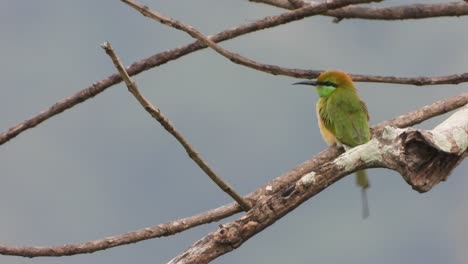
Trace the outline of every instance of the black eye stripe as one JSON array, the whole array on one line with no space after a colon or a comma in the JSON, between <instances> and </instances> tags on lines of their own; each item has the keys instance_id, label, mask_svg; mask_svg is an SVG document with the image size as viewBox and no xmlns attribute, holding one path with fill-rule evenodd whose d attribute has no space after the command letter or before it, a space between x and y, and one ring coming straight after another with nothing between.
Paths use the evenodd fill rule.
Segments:
<instances>
[{"instance_id":1,"label":"black eye stripe","mask_svg":"<svg viewBox=\"0 0 468 264\"><path fill-rule=\"evenodd\" d=\"M324 81L326 82L317 82L318 85L328 86L337 87L337 84L334 83L329 81Z\"/></svg>"}]
</instances>

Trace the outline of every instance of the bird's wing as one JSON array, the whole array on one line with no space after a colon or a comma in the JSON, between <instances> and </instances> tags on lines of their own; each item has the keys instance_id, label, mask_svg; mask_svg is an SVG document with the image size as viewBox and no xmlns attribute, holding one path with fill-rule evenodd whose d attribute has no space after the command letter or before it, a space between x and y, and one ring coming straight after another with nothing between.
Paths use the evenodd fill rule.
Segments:
<instances>
[{"instance_id":1,"label":"bird's wing","mask_svg":"<svg viewBox=\"0 0 468 264\"><path fill-rule=\"evenodd\" d=\"M362 109L364 109L365 112L367 117L367 121L369 121L369 114L367 106L364 101L360 100L360 102Z\"/></svg>"},{"instance_id":2,"label":"bird's wing","mask_svg":"<svg viewBox=\"0 0 468 264\"><path fill-rule=\"evenodd\" d=\"M348 146L353 147L368 142L371 136L368 121L369 120L367 109L364 103L360 100L358 96L354 94L330 98L327 105L329 120L333 120L332 124L333 126L333 131L338 141Z\"/></svg>"}]
</instances>

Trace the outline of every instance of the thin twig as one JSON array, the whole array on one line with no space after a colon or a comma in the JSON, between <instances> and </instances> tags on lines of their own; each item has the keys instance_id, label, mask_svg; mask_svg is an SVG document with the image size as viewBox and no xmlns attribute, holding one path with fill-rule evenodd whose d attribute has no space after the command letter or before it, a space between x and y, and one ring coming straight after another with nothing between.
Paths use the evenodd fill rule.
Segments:
<instances>
[{"instance_id":1,"label":"thin twig","mask_svg":"<svg viewBox=\"0 0 468 264\"><path fill-rule=\"evenodd\" d=\"M119 235L82 243L56 246L42 247L19 247L4 245L0 245L0 254L5 255L11 255L29 257L52 256L62 256L89 253L154 238L173 235L191 228L223 219L242 211L237 203L231 203L193 216L168 222ZM319 166L328 162L335 158L341 153L337 147L329 147L313 157L286 173L270 181L253 192L245 196L247 199L255 201L274 194L296 181L302 176L314 170ZM443 114L461 107L468 104L468 93L462 93L462 94L444 99L423 107L417 110L400 116L391 120L380 123L373 127L374 131L387 126L406 127L414 125L438 115Z\"/></svg>"},{"instance_id":2,"label":"thin twig","mask_svg":"<svg viewBox=\"0 0 468 264\"><path fill-rule=\"evenodd\" d=\"M236 213L242 211L237 203L227 205L185 218L180 219L160 224L155 226L143 228L138 230L87 242L46 247L18 246L14 246L0 245L0 254L4 255L28 257L30 258L37 257L57 257L91 253L119 246L135 243L141 241L159 237L170 236L194 227L223 219L232 215L232 209L236 208Z\"/></svg>"},{"instance_id":3,"label":"thin twig","mask_svg":"<svg viewBox=\"0 0 468 264\"><path fill-rule=\"evenodd\" d=\"M8 129L0 134L0 145L4 144L21 133L38 125L50 118L68 109L97 95L112 86L122 81L120 74L113 74L72 95L57 102L49 108L30 118ZM430 77L403 78L391 76L382 76L360 75L350 74L356 82L372 82L391 83L415 85L458 84L464 82L468 82L468 73L457 75L440 76ZM190 44L177 48L156 54L145 59L135 62L126 69L130 77L183 56L207 47L202 41L197 41ZM278 15L264 18L232 29L225 30L209 37L213 42L220 42L253 32L304 18L299 16L290 18L289 22L282 20L282 15ZM312 78L317 77L322 70L309 71L297 69L295 77L300 78ZM313 14L307 14L308 17Z\"/></svg>"},{"instance_id":4,"label":"thin twig","mask_svg":"<svg viewBox=\"0 0 468 264\"><path fill-rule=\"evenodd\" d=\"M210 178L213 181L225 192L229 195L237 202L238 202L242 209L247 212L251 207L250 203L239 194L226 182L213 171L190 144L175 128L166 117L162 114L160 110L154 106L142 95L134 81L132 81L125 68L113 50L111 45L107 42L100 45L111 58L115 66L121 75L129 90L147 112L161 124L169 133L175 137L184 148L189 156Z\"/></svg>"}]
</instances>

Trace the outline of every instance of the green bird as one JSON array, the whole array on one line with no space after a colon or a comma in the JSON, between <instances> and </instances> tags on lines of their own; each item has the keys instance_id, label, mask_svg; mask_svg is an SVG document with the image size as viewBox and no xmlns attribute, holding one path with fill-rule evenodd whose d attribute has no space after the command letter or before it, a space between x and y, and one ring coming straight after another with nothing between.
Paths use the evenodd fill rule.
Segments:
<instances>
[{"instance_id":1,"label":"green bird","mask_svg":"<svg viewBox=\"0 0 468 264\"><path fill-rule=\"evenodd\" d=\"M342 146L347 150L370 141L371 137L369 126L369 115L366 105L360 98L350 76L343 72L335 70L330 70L320 74L316 81L304 81L293 84L312 85L316 87L316 91L320 97L316 105L317 118L320 131L325 142L330 145L335 144ZM366 190L370 186L365 169L361 171L356 172L356 184L362 189L363 218L366 218L369 214Z\"/></svg>"}]
</instances>

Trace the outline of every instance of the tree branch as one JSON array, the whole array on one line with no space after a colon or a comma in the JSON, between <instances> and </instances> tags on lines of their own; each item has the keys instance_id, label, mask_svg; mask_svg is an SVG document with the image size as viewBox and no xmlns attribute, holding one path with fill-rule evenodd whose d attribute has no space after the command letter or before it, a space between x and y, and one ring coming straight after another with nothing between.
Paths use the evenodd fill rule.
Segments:
<instances>
[{"instance_id":1,"label":"tree branch","mask_svg":"<svg viewBox=\"0 0 468 264\"><path fill-rule=\"evenodd\" d=\"M397 20L418 19L422 19L440 17L456 17L468 15L468 4L460 2L453 2L451 3L425 4L415 4L390 7L361 7L355 6L343 8L339 10L331 10L324 15L335 17L337 19L357 19L380 20Z\"/></svg>"},{"instance_id":2,"label":"tree branch","mask_svg":"<svg viewBox=\"0 0 468 264\"><path fill-rule=\"evenodd\" d=\"M90 86L69 97L62 99L47 109L32 117L8 129L0 134L0 145L4 144L21 133L38 125L50 118L68 109L97 95L112 86L123 81L118 73L94 83ZM382 76L362 75L350 74L356 82L371 82L392 83L416 85L457 84L468 81L468 73L463 74L433 77L402 78L391 76ZM208 47L199 41L177 48L156 54L148 58L135 62L126 69L129 75L132 76L181 57L190 53ZM282 15L265 18L227 30L218 33L209 37L213 42L219 42L230 39L249 33L301 19L301 16L297 16L287 17L291 20L281 20ZM317 77L322 70L309 71L296 69L296 78L312 78Z\"/></svg>"},{"instance_id":3,"label":"tree branch","mask_svg":"<svg viewBox=\"0 0 468 264\"><path fill-rule=\"evenodd\" d=\"M382 123L375 127L375 133L386 133L386 140L399 140L409 146L404 151L395 149L393 153L399 153L398 157L404 157L406 163L419 169L409 167L401 171L402 175L406 173L405 180L417 190L422 191L445 179L447 175L439 175L445 171L437 171L438 176L429 179L431 170L412 177L411 173L417 172L428 164L444 164L452 162L447 170L453 169L463 158L459 152L466 153L466 126L454 127L449 125L458 122L466 122L466 108L455 118L458 113L432 131L408 130L397 130L384 127L392 123L399 128L418 123L433 116L450 111L467 103L468 93L459 96L440 101L407 115ZM42 256L60 256L87 253L157 237L172 235L198 225L220 220L240 211L238 204L231 204L189 217L115 236L79 244L71 244L53 247L13 247L0 245L0 254L31 257ZM287 173L271 181L246 197L250 199L264 201L282 195L292 195L298 185L290 185L305 174L299 187L305 187L316 182L321 169L317 166L325 164L341 152L335 147L331 147ZM69 97L58 102L48 109L0 134L0 145L8 141L27 129L34 127L47 119L96 95L122 80L119 74L114 74ZM388 19L403 19L436 16L459 15L466 15L466 3L450 3L445 5L458 6L458 14L449 14L441 9L432 13L424 12L432 5L410 5L420 8L419 13L421 17L415 17L418 13L402 13L399 18L395 10L400 7L370 9L361 7L347 7L335 10L327 10L324 14L344 18L360 18L375 19L357 15L359 10L368 12L367 16L374 16L378 19L387 19L384 17L394 17ZM396 83L417 85L456 84L468 81L466 74L435 77L402 78L389 76L352 75L355 81ZM198 41L189 45L163 52L132 64L127 70L131 76L206 47L202 42ZM222 41L255 31L301 19L301 17L292 17L290 21L285 22L276 16L263 19L208 37L213 43ZM224 236L220 236L216 242L232 244L238 239L233 236L235 229L227 228ZM315 78L321 71L308 71L291 69L298 73L298 78ZM424 153L431 152L430 159L413 159L420 149L424 149ZM258 224L254 222L246 222L245 230L257 228ZM348 11L350 16L356 15L356 17L342 17ZM447 153L445 157L439 158L440 152ZM299 3L301 0L288 0L292 3ZM317 177L307 173L313 171ZM374 15L382 11L378 17ZM354 155L362 158L359 153ZM280 2L282 0L270 0Z\"/></svg>"},{"instance_id":4,"label":"tree branch","mask_svg":"<svg viewBox=\"0 0 468 264\"><path fill-rule=\"evenodd\" d=\"M425 4L413 4L390 7L371 7L349 6L338 9L326 11L323 15L335 17L337 19L358 19L381 20L396 20L417 19L421 19L439 17L445 17L464 16L468 15L468 4L461 2L453 2L449 3ZM290 10L302 7L311 3L301 0L248 0L252 2L262 3Z\"/></svg>"},{"instance_id":5,"label":"tree branch","mask_svg":"<svg viewBox=\"0 0 468 264\"><path fill-rule=\"evenodd\" d=\"M111 248L154 238L173 235L191 228L223 219L232 215L232 208L235 208L237 213L241 210L237 203L227 205L185 218L180 219L160 224L155 226L143 228L138 230L83 243L59 245L60 246L36 247L29 246L23 247L0 245L0 254L4 255L28 257L30 258L47 256L48 257L57 257L91 253Z\"/></svg>"},{"instance_id":6,"label":"tree branch","mask_svg":"<svg viewBox=\"0 0 468 264\"><path fill-rule=\"evenodd\" d=\"M414 111L400 116L387 121L382 122L377 125L373 127L374 134L379 132L386 126L391 126L399 128L404 128L416 125L430 118L427 117L434 117L451 111L461 107L468 104L468 92L461 93L462 94L445 99L437 101L429 105L420 108Z\"/></svg>"},{"instance_id":7,"label":"tree branch","mask_svg":"<svg viewBox=\"0 0 468 264\"><path fill-rule=\"evenodd\" d=\"M385 167L393 169L397 171L402 175L406 182L419 192L426 192L441 181L445 181L452 171L464 158L467 151L468 143L468 104L431 131L410 128L404 129L400 129L386 126L381 135L386 144L382 157L382 163Z\"/></svg>"},{"instance_id":8,"label":"tree branch","mask_svg":"<svg viewBox=\"0 0 468 264\"><path fill-rule=\"evenodd\" d=\"M445 180L453 169L464 159L468 146L468 107L464 107L434 129L429 131L420 129L397 129L390 127L386 127L381 134L375 136L370 142L356 147L344 153L334 160L319 166L276 194L262 199L244 216L236 220L220 226L220 228L194 243L190 248L169 262L171 264L182 263L186 264L193 263L201 264L206 263L239 247L250 238L260 232L309 199L350 173L366 168L377 167L383 167L397 170L412 187L419 191L426 191L441 181Z\"/></svg>"},{"instance_id":9,"label":"tree branch","mask_svg":"<svg viewBox=\"0 0 468 264\"><path fill-rule=\"evenodd\" d=\"M20 247L4 245L0 245L0 254L5 255L11 255L29 257L52 256L62 256L89 253L154 238L173 235L191 228L223 219L242 211L237 203L232 203L193 216L168 222L119 235L109 237L83 243L44 247ZM313 171L323 164L329 162L338 156L343 151L333 146L328 148L284 174L274 179L244 197L253 203L275 194L298 180L304 175ZM373 127L374 133L382 133L384 126L406 127L414 125L438 115L443 114L468 104L468 92L463 94L444 99L423 107L415 111L402 115L389 121L382 122Z\"/></svg>"},{"instance_id":10,"label":"tree branch","mask_svg":"<svg viewBox=\"0 0 468 264\"><path fill-rule=\"evenodd\" d=\"M316 78L322 71L291 69L278 66L260 63L227 50L218 45L193 27L171 18L163 15L161 13L151 10L147 7L132 0L120 0L142 13L142 15L179 30L181 30L200 41L231 61L232 62L238 64L257 70L276 75L282 75L299 78ZM373 76L371 82L392 83L403 83L417 85L451 84L468 81L468 72L460 75L454 75L428 78L428 77L407 78L387 76ZM354 81L361 82L366 82L370 81L370 76L362 75L350 74ZM313 10L311 5L291 12L298 12L302 10Z\"/></svg>"},{"instance_id":11,"label":"tree branch","mask_svg":"<svg viewBox=\"0 0 468 264\"><path fill-rule=\"evenodd\" d=\"M111 58L114 64L127 86L130 92L147 112L167 130L170 134L176 138L186 151L188 155L209 177L213 182L236 201L244 211L250 210L251 206L249 202L247 201L239 194L226 182L212 170L206 162L205 162L194 148L175 128L159 109L152 105L140 92L135 82L131 80L123 65L115 53L110 43L106 42L100 45Z\"/></svg>"}]
</instances>

